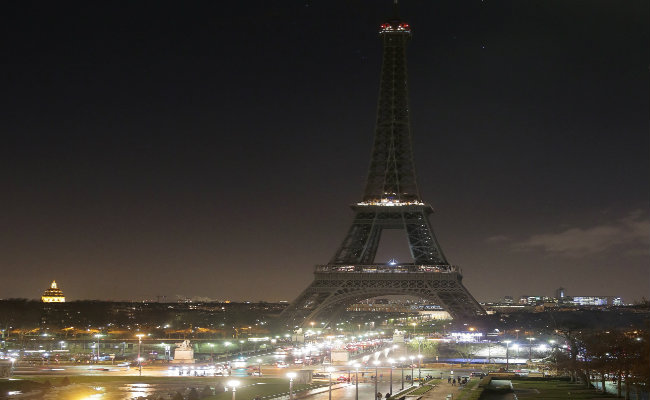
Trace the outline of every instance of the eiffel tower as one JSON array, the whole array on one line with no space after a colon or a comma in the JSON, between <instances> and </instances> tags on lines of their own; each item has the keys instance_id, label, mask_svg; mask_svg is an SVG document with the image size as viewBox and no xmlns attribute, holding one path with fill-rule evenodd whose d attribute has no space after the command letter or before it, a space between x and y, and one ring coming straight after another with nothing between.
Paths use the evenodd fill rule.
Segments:
<instances>
[{"instance_id":1,"label":"eiffel tower","mask_svg":"<svg viewBox=\"0 0 650 400\"><path fill-rule=\"evenodd\" d=\"M381 25L379 34L383 44L383 57L375 136L370 165L362 201L351 206L355 214L352 225L338 250L328 264L315 266L314 281L280 314L280 320L292 329L312 321L328 324L334 320L349 306L359 301L377 296L394 295L407 295L420 297L441 306L454 318L465 318L485 313L482 308L462 284L461 268L449 264L438 243L429 221L429 215L433 213L432 207L421 199L417 185L413 159L408 100L406 45L411 36L411 27L399 18L396 5L394 16ZM384 229L399 229L405 231L414 263L399 264L392 261L386 264L376 263L375 259L381 235Z\"/></svg>"}]
</instances>

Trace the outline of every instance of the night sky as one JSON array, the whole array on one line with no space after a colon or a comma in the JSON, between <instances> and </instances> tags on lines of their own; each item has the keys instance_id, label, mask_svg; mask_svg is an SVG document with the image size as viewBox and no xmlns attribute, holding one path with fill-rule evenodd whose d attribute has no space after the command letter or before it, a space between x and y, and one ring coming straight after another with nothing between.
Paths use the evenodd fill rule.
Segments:
<instances>
[{"instance_id":1,"label":"night sky","mask_svg":"<svg viewBox=\"0 0 650 400\"><path fill-rule=\"evenodd\" d=\"M2 4L0 191L0 298L37 298L54 278L69 299L150 299L160 295L173 302L180 296L238 300L291 300L311 282L313 265L327 263L344 237L354 214L347 206L361 199L372 144L381 58L378 26L391 11L391 1L253 1L221 2L11 2ZM414 29L409 51L411 115L417 173L422 197L437 209L431 221L448 260L463 268L465 285L480 302L510 295L552 295L556 287L565 286L567 295L616 295L630 302L650 293L649 133L649 3L645 1L475 1L403 1L401 13ZM406 236L393 231L381 245L379 261L407 260Z\"/></svg>"}]
</instances>

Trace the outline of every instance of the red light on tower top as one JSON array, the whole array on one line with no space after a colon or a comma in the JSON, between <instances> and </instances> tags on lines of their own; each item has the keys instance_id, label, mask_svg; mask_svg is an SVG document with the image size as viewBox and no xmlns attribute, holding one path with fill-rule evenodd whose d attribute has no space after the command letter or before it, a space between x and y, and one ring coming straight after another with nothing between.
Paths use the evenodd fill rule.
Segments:
<instances>
[{"instance_id":1,"label":"red light on tower top","mask_svg":"<svg viewBox=\"0 0 650 400\"><path fill-rule=\"evenodd\" d=\"M380 27L380 33L411 33L411 28L409 24L398 20L392 20L381 24Z\"/></svg>"},{"instance_id":2,"label":"red light on tower top","mask_svg":"<svg viewBox=\"0 0 650 400\"><path fill-rule=\"evenodd\" d=\"M393 15L391 18L380 25L380 34L387 33L404 33L411 34L411 28L409 24L405 22L403 22L399 16L399 9L398 0L394 0L393 11Z\"/></svg>"}]
</instances>

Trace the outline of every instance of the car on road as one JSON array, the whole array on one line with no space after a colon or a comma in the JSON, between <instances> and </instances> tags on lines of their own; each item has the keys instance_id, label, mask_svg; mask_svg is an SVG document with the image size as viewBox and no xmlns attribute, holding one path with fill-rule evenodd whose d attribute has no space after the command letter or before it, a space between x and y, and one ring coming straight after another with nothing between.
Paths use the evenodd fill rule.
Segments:
<instances>
[{"instance_id":1,"label":"car on road","mask_svg":"<svg viewBox=\"0 0 650 400\"><path fill-rule=\"evenodd\" d=\"M487 375L483 372L471 372L470 375L472 377L477 377L482 378L486 376Z\"/></svg>"}]
</instances>

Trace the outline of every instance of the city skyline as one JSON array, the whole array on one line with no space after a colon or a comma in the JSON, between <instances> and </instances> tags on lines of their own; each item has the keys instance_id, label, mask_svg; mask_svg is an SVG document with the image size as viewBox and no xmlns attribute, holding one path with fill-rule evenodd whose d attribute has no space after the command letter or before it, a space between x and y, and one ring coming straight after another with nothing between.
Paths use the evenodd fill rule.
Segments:
<instances>
[{"instance_id":1,"label":"city skyline","mask_svg":"<svg viewBox=\"0 0 650 400\"><path fill-rule=\"evenodd\" d=\"M7 113L1 178L6 188L1 215L0 265L7 271L0 297L39 297L45 284L56 279L68 299L138 299L181 294L226 299L292 300L312 279L313 266L328 261L354 215L346 206L360 200L373 136L381 51L377 31L391 4L365 2L307 3L274 6L259 2L257 8L234 4L173 8L130 5L127 20L119 10L87 4L70 16L53 4L36 9L20 4L12 5L4 17L14 40L9 47L3 108ZM409 62L413 138L420 190L437 211L430 220L450 262L464 268L464 284L480 302L504 295L551 294L560 285L576 295L611 295L639 301L649 290L648 139L647 55L648 27L643 21L643 1L618 5L596 1L588 10L575 3L411 3L403 4L403 17L413 28ZM380 257L407 262L406 243L380 248Z\"/></svg>"},{"instance_id":2,"label":"city skyline","mask_svg":"<svg viewBox=\"0 0 650 400\"><path fill-rule=\"evenodd\" d=\"M132 299L127 298L121 299L97 299L93 298L83 299L79 298L75 299L68 299L68 301L92 301L96 300L103 301L126 302L138 302L142 301L147 302L173 303L178 302L212 302L216 303L241 302L251 303L264 302L289 303L290 300L282 299L278 299L270 301L262 298L246 298L236 299L202 296L195 296L188 294L176 294L172 296L162 295L148 298ZM564 294L562 298L575 298L591 297L615 299L620 299L621 304L608 304L611 305L618 305L635 304L615 294L612 295L592 293L574 293L566 292L565 288L554 289L555 296L545 293L527 293L516 296L506 293L498 297L489 299L481 299L481 303L487 303L500 302L507 303L511 302L518 303L535 298L560 300L557 296L557 291L561 289ZM409 296L387 295L374 298L377 299L388 299L400 301L405 301L407 300L426 303L426 300ZM54 280L45 291L42 291L41 302L52 302L52 300L44 301L42 296L48 296L53 284L58 286ZM22 296L21 298L29 300L38 300L38 297ZM63 300L56 300L62 303L66 301L61 290L57 288ZM367 299L362 301L364 302L372 299Z\"/></svg>"}]
</instances>

